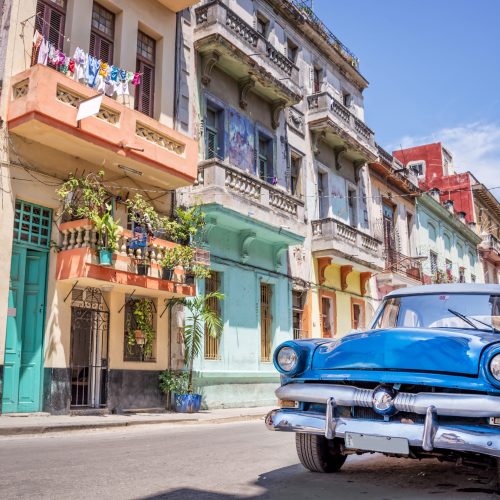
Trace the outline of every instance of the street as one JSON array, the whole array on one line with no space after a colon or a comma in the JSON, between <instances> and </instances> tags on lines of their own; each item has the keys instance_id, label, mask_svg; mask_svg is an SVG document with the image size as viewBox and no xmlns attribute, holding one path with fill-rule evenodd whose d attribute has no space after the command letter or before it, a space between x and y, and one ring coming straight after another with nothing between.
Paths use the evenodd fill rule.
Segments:
<instances>
[{"instance_id":1,"label":"street","mask_svg":"<svg viewBox=\"0 0 500 500\"><path fill-rule=\"evenodd\" d=\"M155 498L184 499L275 498L406 499L429 498L437 499L456 498L479 499L498 498L486 484L486 477L479 483L477 473L456 469L454 465L430 461L424 462L390 459L377 455L350 457L339 474L323 475L307 472L299 463L295 452L294 435L268 432L261 421L232 423L184 425L180 424L159 424L126 429L81 431L34 436L0 438L0 489L2 498L49 498L53 499L106 498Z\"/></svg>"}]
</instances>

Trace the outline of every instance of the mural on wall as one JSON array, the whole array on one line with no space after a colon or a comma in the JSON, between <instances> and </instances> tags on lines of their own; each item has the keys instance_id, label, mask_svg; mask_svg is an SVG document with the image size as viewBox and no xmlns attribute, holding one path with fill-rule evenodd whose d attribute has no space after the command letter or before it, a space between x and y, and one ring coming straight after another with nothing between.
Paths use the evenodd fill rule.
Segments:
<instances>
[{"instance_id":1,"label":"mural on wall","mask_svg":"<svg viewBox=\"0 0 500 500\"><path fill-rule=\"evenodd\" d=\"M346 182L344 178L338 175L331 171L330 175L330 179L331 195L330 195L332 210L334 217L342 220L347 222L349 217L348 212Z\"/></svg>"},{"instance_id":2,"label":"mural on wall","mask_svg":"<svg viewBox=\"0 0 500 500\"><path fill-rule=\"evenodd\" d=\"M245 171L255 174L254 149L254 127L252 122L244 116L231 109L229 112L229 129L228 152L229 162L233 165Z\"/></svg>"}]
</instances>

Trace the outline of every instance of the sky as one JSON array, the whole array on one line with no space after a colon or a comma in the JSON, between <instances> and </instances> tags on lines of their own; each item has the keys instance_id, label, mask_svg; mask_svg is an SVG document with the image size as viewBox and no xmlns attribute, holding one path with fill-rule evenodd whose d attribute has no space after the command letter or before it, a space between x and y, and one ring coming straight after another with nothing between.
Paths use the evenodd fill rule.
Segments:
<instances>
[{"instance_id":1,"label":"sky","mask_svg":"<svg viewBox=\"0 0 500 500\"><path fill-rule=\"evenodd\" d=\"M377 142L389 151L410 146L440 141L452 152L456 171L469 170L488 187L500 186L500 0L313 0L314 11L340 40L360 59L360 71L371 84L364 93L365 121L375 132Z\"/></svg>"}]
</instances>

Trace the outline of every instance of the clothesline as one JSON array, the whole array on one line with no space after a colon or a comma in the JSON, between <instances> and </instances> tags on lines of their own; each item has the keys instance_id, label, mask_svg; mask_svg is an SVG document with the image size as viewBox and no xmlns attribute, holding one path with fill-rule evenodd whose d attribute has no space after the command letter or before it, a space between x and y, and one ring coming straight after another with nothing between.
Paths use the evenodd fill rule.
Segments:
<instances>
[{"instance_id":1,"label":"clothesline","mask_svg":"<svg viewBox=\"0 0 500 500\"><path fill-rule=\"evenodd\" d=\"M115 94L123 96L129 95L129 83L135 86L140 85L142 73L127 71L95 57L89 54L79 47L76 48L74 55L70 57L56 47L37 30L35 30L33 40L32 65L37 64L47 65L49 63L59 71L65 74L70 73L75 80L111 97Z\"/></svg>"}]
</instances>

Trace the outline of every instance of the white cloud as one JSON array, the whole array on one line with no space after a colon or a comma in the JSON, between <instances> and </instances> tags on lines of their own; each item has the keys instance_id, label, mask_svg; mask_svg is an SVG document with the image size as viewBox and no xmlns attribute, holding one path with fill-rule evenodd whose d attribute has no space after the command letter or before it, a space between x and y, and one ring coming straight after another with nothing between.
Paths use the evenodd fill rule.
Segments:
<instances>
[{"instance_id":1,"label":"white cloud","mask_svg":"<svg viewBox=\"0 0 500 500\"><path fill-rule=\"evenodd\" d=\"M500 186L500 124L477 122L466 125L450 128L443 128L432 133L427 136L417 137L403 136L398 143L387 147L388 151L432 143L440 142L453 154L455 170L458 172L471 171L476 178L488 187Z\"/></svg>"}]
</instances>

